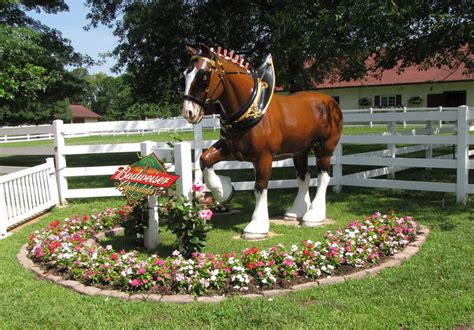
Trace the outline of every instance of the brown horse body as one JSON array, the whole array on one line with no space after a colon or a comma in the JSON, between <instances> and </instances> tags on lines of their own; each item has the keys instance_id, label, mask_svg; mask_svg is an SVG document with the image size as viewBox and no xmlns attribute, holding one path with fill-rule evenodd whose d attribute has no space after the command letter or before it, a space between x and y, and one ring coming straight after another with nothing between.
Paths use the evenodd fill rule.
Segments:
<instances>
[{"instance_id":1,"label":"brown horse body","mask_svg":"<svg viewBox=\"0 0 474 330\"><path fill-rule=\"evenodd\" d=\"M306 225L313 226L325 219L325 191L329 180L328 171L332 155L340 138L342 129L342 113L337 103L329 96L316 92L300 92L289 95L274 94L262 118L251 127L233 133L221 128L221 139L203 153L200 162L206 183L216 199L222 202L232 197L233 190L228 179L213 173L212 166L221 160L238 160L252 162L255 168L255 188L257 203L251 222L244 231L244 237L251 239L260 238L268 234L269 224L266 195L272 168L272 161L289 158L293 158L299 183L298 195L292 207L286 214L288 218L302 219ZM255 78L236 61L231 56L227 59L218 52L217 54L205 49L187 48L195 58L193 70L187 70L187 78L186 95L190 95L183 108L183 114L191 123L196 123L201 119L207 104L217 102L221 104L221 116L228 117L235 113L248 99L254 87ZM308 155L312 151L316 154L318 171L318 192L314 202L310 204L308 189L309 182ZM212 95L206 99L208 92L213 91ZM197 99L205 103L196 104ZM324 190L320 192L321 185Z\"/></svg>"}]
</instances>

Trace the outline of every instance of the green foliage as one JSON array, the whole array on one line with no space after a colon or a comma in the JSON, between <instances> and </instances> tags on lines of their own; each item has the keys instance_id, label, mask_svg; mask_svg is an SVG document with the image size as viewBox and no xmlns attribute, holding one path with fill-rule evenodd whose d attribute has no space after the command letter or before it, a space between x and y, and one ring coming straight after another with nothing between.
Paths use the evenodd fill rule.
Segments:
<instances>
[{"instance_id":1,"label":"green foliage","mask_svg":"<svg viewBox=\"0 0 474 330\"><path fill-rule=\"evenodd\" d=\"M130 107L124 115L123 119L128 120L140 120L158 118L166 118L170 116L177 111L173 111L176 107L169 104L142 103L136 103Z\"/></svg>"},{"instance_id":2,"label":"green foliage","mask_svg":"<svg viewBox=\"0 0 474 330\"><path fill-rule=\"evenodd\" d=\"M10 2L0 6L0 120L3 125L34 124L47 123L58 118L68 120L72 117L66 103L70 97L73 101L81 92L84 85L80 78L64 69L66 65L75 66L93 63L91 59L74 52L69 40L63 38L58 30L51 29L32 19L24 13L23 9L37 10L41 9L51 13L69 9L63 0L28 0L21 3Z\"/></svg>"},{"instance_id":3,"label":"green foliage","mask_svg":"<svg viewBox=\"0 0 474 330\"><path fill-rule=\"evenodd\" d=\"M165 225L169 231L176 235L176 239L173 245L174 249L179 251L184 257L190 257L193 252L201 252L207 245L207 234L213 228L209 221L212 216L212 211L208 209L214 204L212 197L206 197L202 191L205 186L193 186L195 190L192 200L179 195L168 196L164 195L159 197L159 206L158 208L160 223ZM127 233L134 235L143 235L145 226L147 226L149 217L149 211L146 198L135 205L128 221L124 223Z\"/></svg>"},{"instance_id":4,"label":"green foliage","mask_svg":"<svg viewBox=\"0 0 474 330\"><path fill-rule=\"evenodd\" d=\"M56 78L48 75L46 68L39 63L31 63L37 61L36 59L45 57L48 51L37 44L40 39L39 34L26 28L12 28L5 26L0 26L0 100L14 100L23 97L33 99L37 99L37 93L45 90L49 81Z\"/></svg>"},{"instance_id":5,"label":"green foliage","mask_svg":"<svg viewBox=\"0 0 474 330\"><path fill-rule=\"evenodd\" d=\"M186 257L190 257L193 252L200 252L207 246L207 234L212 228L208 219L201 214L206 208L205 204L203 205L200 200L195 198L189 202L185 197L176 195L165 200L160 200L160 205L159 209L160 217L165 219L165 223L168 229L177 236L174 248ZM212 211L208 210L210 213L212 216Z\"/></svg>"},{"instance_id":6,"label":"green foliage","mask_svg":"<svg viewBox=\"0 0 474 330\"><path fill-rule=\"evenodd\" d=\"M145 198L136 204L133 208L132 211L129 215L129 220L123 223L123 226L127 235L130 235L136 237L139 235L143 236L144 229L148 223L149 215L148 210L148 206Z\"/></svg>"},{"instance_id":7,"label":"green foliage","mask_svg":"<svg viewBox=\"0 0 474 330\"><path fill-rule=\"evenodd\" d=\"M118 68L125 68L130 72L134 92L143 100L176 100L179 73L187 63L188 57L184 49L184 40L193 41L198 36L213 46L224 46L245 55L256 65L265 54L272 52L277 72L278 85L292 91L311 88L325 79L338 80L348 80L365 76L367 72L388 69L400 64L400 69L418 63L422 68L446 64L454 69L465 63L468 72L474 67L470 48L467 43L471 40L474 6L473 1L445 1L441 0L423 1L386 0L366 1L222 1L218 0L175 2L166 1L98 0L88 0L91 10L89 16L92 26L102 23L115 26L115 33L122 39L113 53L118 59ZM372 63L365 62L370 55L373 59Z\"/></svg>"}]
</instances>

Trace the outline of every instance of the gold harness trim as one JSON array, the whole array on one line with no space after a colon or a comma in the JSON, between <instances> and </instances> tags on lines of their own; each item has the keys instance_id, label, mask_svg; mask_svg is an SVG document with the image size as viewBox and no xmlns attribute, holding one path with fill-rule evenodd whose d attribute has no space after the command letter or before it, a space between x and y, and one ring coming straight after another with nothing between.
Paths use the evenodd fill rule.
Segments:
<instances>
[{"instance_id":1,"label":"gold harness trim","mask_svg":"<svg viewBox=\"0 0 474 330\"><path fill-rule=\"evenodd\" d=\"M266 109L264 109L260 110L258 106L259 101L260 101L262 89L268 88L268 84L264 82L261 81L261 79L258 79L258 83L257 92L256 96L253 102L244 114L235 121L236 122L240 122L248 118L257 118L261 116L262 114Z\"/></svg>"}]
</instances>

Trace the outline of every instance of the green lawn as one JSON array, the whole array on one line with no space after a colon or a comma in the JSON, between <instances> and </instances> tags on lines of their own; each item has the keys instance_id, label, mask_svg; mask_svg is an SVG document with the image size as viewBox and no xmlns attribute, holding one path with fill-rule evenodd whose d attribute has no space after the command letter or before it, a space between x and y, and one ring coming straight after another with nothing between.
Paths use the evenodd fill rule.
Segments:
<instances>
[{"instance_id":1,"label":"green lawn","mask_svg":"<svg viewBox=\"0 0 474 330\"><path fill-rule=\"evenodd\" d=\"M236 296L216 305L197 304L183 305L145 302L126 302L113 298L84 296L54 284L37 279L33 273L22 268L16 260L16 253L32 231L47 225L49 221L121 204L122 199L101 199L73 201L65 208L57 208L37 223L30 225L0 242L0 270L0 310L1 328L117 328L169 327L206 328L355 328L433 328L474 327L474 265L472 256L474 252L473 202L465 206L455 204L454 196L446 194L352 188L345 188L341 194L328 193L328 214L337 224L322 228L292 228L272 225L271 231L281 234L271 240L255 243L231 239L239 234L250 218L254 202L253 194L249 192L238 192L231 206L243 210L240 214L212 219L216 228L210 233L208 252L221 253L255 245L267 246L280 242L287 244L305 239L322 239L324 231L348 224L351 220L392 208L403 214L411 215L422 224L432 228L427 242L417 255L398 268L385 270L375 278L355 280L336 285L311 289L272 299L245 300ZM291 190L274 190L269 193L269 208L272 215L281 215L290 204L295 192ZM165 253L169 248L170 235L163 232L164 245L159 252ZM446 201L443 208L443 197Z\"/></svg>"},{"instance_id":2,"label":"green lawn","mask_svg":"<svg viewBox=\"0 0 474 330\"><path fill-rule=\"evenodd\" d=\"M234 215L213 217L214 228L210 234L207 252L221 253L253 246L269 246L281 242L287 245L306 239L321 240L325 231L346 225L351 221L377 211L397 210L399 214L411 215L418 221L432 230L427 242L416 256L398 268L386 270L376 278L356 280L336 285L311 289L272 299L246 300L235 296L217 305L193 304L188 305L162 304L147 302L126 302L112 298L84 296L54 284L36 279L33 273L22 268L16 260L16 253L32 231L46 226L50 221L122 204L122 199L104 199L72 200L67 207L55 209L37 223L31 224L0 242L0 289L2 293L0 300L0 328L38 327L43 328L123 328L164 327L221 328L393 328L474 327L474 265L472 256L474 252L473 202L469 201L466 206L455 204L455 195L449 194L344 187L341 194L328 193L328 217L335 220L335 224L321 228L295 228L272 225L271 230L279 235L267 241L253 243L235 239L249 221L253 210L254 201L253 192L237 192L231 206L243 212ZM76 155L67 157L68 166L94 166L132 163L136 158L136 154ZM140 142L146 139L157 141L170 141L176 136L168 134L155 134L146 136L81 138L67 140L67 144ZM270 190L269 195L270 216L282 215L295 196L296 190ZM440 170L410 170L398 173L396 178L451 181L454 173ZM43 156L2 156L0 164L30 166L44 162ZM70 188L109 186L109 177L89 178L70 178L69 183ZM174 236L165 231L160 234L161 244L157 252L163 255L170 254ZM344 134L363 134L385 131L384 127L371 128L345 128ZM381 146L354 146L344 146L344 154L380 149ZM293 177L293 169L274 169L272 179ZM240 180L253 180L253 170L229 174ZM115 245L134 246L132 239L120 238L106 242ZM49 145L51 141L8 144L15 147L29 145ZM217 139L218 132L205 132L205 139ZM192 140L192 133L180 133L178 138ZM345 173L366 169L344 166Z\"/></svg>"},{"instance_id":3,"label":"green lawn","mask_svg":"<svg viewBox=\"0 0 474 330\"><path fill-rule=\"evenodd\" d=\"M97 136L85 137L69 138L65 139L66 145L102 144L127 143L135 143L147 140L159 142L164 142L171 141L175 138L178 138L182 140L193 140L194 136L194 132L178 132L176 133L147 133L142 136L141 134L133 134L128 136L124 135L119 135L113 136L109 135L105 136ZM366 134L378 134L387 131L387 126L375 126L372 128L364 126L348 126L343 129L343 133L347 135ZM30 140L32 141L0 143L0 147L20 147L27 146L31 147L36 146L53 146L54 144L53 140ZM219 138L219 131L207 130L202 131L204 140L214 140ZM407 128L403 128L398 126L398 131L410 130L419 126L408 126Z\"/></svg>"}]
</instances>

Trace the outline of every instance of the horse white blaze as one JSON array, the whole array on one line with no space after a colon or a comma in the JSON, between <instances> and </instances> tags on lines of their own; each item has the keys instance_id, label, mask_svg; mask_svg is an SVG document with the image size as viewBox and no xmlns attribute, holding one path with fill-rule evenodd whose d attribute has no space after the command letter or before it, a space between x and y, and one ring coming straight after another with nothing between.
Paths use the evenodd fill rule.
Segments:
<instances>
[{"instance_id":1,"label":"horse white blaze","mask_svg":"<svg viewBox=\"0 0 474 330\"><path fill-rule=\"evenodd\" d=\"M289 220L293 220L300 219L305 215L309 208L311 203L309 192L310 175L311 174L307 173L304 180L301 180L298 176L298 192L296 197L293 203L292 207L289 208L285 214L285 219Z\"/></svg>"},{"instance_id":2,"label":"horse white blaze","mask_svg":"<svg viewBox=\"0 0 474 330\"><path fill-rule=\"evenodd\" d=\"M330 176L327 172L323 171L318 176L318 186L316 196L311 205L309 209L306 213L303 218L303 225L308 226L317 226L326 219L326 191L330 180Z\"/></svg>"},{"instance_id":3,"label":"horse white blaze","mask_svg":"<svg viewBox=\"0 0 474 330\"><path fill-rule=\"evenodd\" d=\"M196 103L189 100L184 100L183 105L182 113L183 117L187 119L187 121L193 124L198 123L201 119L203 114L203 110L201 106ZM185 78L185 89L184 94L189 95L190 90L192 83L194 80L198 71L194 66L192 71L185 70L183 73Z\"/></svg>"},{"instance_id":4,"label":"horse white blaze","mask_svg":"<svg viewBox=\"0 0 474 330\"><path fill-rule=\"evenodd\" d=\"M261 193L255 190L256 204L255 209L252 216L252 221L248 224L244 230L244 234L251 234L266 235L269 231L269 217L268 212L267 193L267 189L263 189Z\"/></svg>"}]
</instances>

